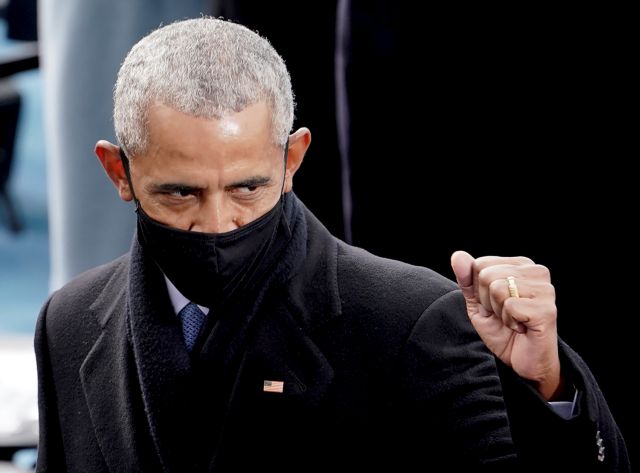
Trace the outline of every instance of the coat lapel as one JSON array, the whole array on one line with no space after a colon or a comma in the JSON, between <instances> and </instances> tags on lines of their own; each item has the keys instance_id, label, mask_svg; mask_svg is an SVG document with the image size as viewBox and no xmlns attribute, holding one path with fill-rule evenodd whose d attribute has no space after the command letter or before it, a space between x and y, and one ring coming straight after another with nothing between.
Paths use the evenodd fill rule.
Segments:
<instances>
[{"instance_id":1,"label":"coat lapel","mask_svg":"<svg viewBox=\"0 0 640 473\"><path fill-rule=\"evenodd\" d=\"M141 403L135 365L132 355L126 322L125 292L127 276L126 267L124 263L89 309L97 315L102 331L80 368L80 377L97 440L106 463L110 471L146 471L159 467L156 458L147 454L150 445L148 430L144 428L144 415L141 415Z\"/></svg>"},{"instance_id":2,"label":"coat lapel","mask_svg":"<svg viewBox=\"0 0 640 473\"><path fill-rule=\"evenodd\" d=\"M135 241L132 248L129 288L129 305L128 318L134 357L146 415L155 447L165 472L180 472L189 469L189 460L195 458L195 443L190 433L198 414L193 402L194 382L190 358L182 339L179 321L173 311L162 274L152 261L146 258L140 246Z\"/></svg>"},{"instance_id":3,"label":"coat lapel","mask_svg":"<svg viewBox=\"0 0 640 473\"><path fill-rule=\"evenodd\" d=\"M182 472L194 456L194 443L189 435L190 428L197 413L192 410L193 377L190 358L182 340L179 322L173 312L162 275L152 262L146 260L138 244L134 242L128 267L124 264L90 308L99 318L102 332L81 367L80 374L91 417L102 453L111 471L149 471Z\"/></svg>"}]
</instances>

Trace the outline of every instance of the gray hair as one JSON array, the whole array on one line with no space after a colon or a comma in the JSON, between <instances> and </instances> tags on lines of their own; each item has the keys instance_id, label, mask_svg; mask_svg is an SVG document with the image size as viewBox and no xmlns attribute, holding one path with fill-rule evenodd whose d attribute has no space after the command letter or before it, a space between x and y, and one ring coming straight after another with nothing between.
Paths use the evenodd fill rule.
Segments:
<instances>
[{"instance_id":1,"label":"gray hair","mask_svg":"<svg viewBox=\"0 0 640 473\"><path fill-rule=\"evenodd\" d=\"M294 101L289 74L283 60L267 40L243 26L211 17L179 21L157 29L142 39L131 49L120 68L114 91L114 126L118 141L129 156L146 151L148 144L148 112L151 105L159 103L195 117L219 119L232 112L238 112L255 103L265 100L271 110L271 130L274 144L284 146L293 124Z\"/></svg>"}]
</instances>

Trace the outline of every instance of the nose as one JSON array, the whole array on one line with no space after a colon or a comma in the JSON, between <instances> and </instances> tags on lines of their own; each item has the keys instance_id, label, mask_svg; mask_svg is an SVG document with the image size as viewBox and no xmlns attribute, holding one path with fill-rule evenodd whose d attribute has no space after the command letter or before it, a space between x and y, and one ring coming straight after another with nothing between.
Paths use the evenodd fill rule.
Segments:
<instances>
[{"instance_id":1,"label":"nose","mask_svg":"<svg viewBox=\"0 0 640 473\"><path fill-rule=\"evenodd\" d=\"M208 233L223 233L231 231L239 227L232 206L225 200L223 196L213 196L201 204L193 224L189 230Z\"/></svg>"}]
</instances>

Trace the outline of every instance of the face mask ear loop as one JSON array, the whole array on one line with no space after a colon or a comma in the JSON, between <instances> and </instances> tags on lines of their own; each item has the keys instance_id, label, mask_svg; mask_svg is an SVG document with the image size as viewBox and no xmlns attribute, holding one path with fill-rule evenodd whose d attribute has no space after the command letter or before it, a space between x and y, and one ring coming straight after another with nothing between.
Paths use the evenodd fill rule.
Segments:
<instances>
[{"instance_id":1,"label":"face mask ear loop","mask_svg":"<svg viewBox=\"0 0 640 473\"><path fill-rule=\"evenodd\" d=\"M131 190L136 207L136 211L140 208L140 204L135 193L132 182L130 173L129 160L121 146L120 148L120 158Z\"/></svg>"},{"instance_id":2,"label":"face mask ear loop","mask_svg":"<svg viewBox=\"0 0 640 473\"><path fill-rule=\"evenodd\" d=\"M286 171L287 167L289 142L289 138L287 138L284 151L284 172L283 183L281 189L281 196L280 200L281 210L284 215L285 203L285 199L284 188L286 180ZM269 241L266 246L268 250L272 245L277 236L278 230L278 226L275 226L271 234ZM254 267L258 258L261 256L257 253L249 267ZM241 285L244 280L245 276L244 276L236 283ZM288 229L288 224L285 218L285 224ZM234 293L232 292L226 297L229 297ZM216 257L217 259L217 252Z\"/></svg>"},{"instance_id":3,"label":"face mask ear loop","mask_svg":"<svg viewBox=\"0 0 640 473\"><path fill-rule=\"evenodd\" d=\"M288 136L287 138L284 151L284 173L283 182L281 190L281 201L283 205L284 203L284 189L286 181L286 175L288 156L289 140Z\"/></svg>"}]
</instances>

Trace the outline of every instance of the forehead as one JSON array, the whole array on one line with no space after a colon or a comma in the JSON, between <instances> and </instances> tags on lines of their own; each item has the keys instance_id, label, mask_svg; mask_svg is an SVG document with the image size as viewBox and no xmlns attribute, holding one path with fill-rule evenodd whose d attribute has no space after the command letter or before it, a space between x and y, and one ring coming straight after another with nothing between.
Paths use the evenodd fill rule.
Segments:
<instances>
[{"instance_id":1,"label":"forehead","mask_svg":"<svg viewBox=\"0 0 640 473\"><path fill-rule=\"evenodd\" d=\"M197 117L162 104L154 104L150 107L148 116L149 152L160 149L185 153L208 151L232 151L241 148L249 151L254 148L264 150L275 146L272 141L270 109L266 103L262 101L248 106L239 112L231 112L219 118Z\"/></svg>"}]
</instances>

